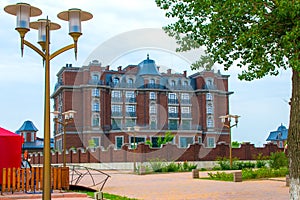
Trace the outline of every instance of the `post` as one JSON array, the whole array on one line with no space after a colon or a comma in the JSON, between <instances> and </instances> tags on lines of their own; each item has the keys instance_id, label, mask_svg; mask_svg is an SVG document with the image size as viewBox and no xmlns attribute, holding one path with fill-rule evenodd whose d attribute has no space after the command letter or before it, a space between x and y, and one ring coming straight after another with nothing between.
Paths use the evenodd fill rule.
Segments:
<instances>
[{"instance_id":1,"label":"post","mask_svg":"<svg viewBox=\"0 0 300 200\"><path fill-rule=\"evenodd\" d=\"M231 127L229 127L229 141L230 139L229 144L229 150L230 164L230 169L232 169L232 151L231 136Z\"/></svg>"},{"instance_id":2,"label":"post","mask_svg":"<svg viewBox=\"0 0 300 200\"><path fill-rule=\"evenodd\" d=\"M136 142L136 138L135 129L133 133L135 134L133 134L134 136L134 171L135 173L137 169L136 168L136 147L137 149Z\"/></svg>"},{"instance_id":3,"label":"post","mask_svg":"<svg viewBox=\"0 0 300 200\"><path fill-rule=\"evenodd\" d=\"M66 125L67 124L63 125L63 135L64 133L63 138L63 166L65 169L66 165Z\"/></svg>"},{"instance_id":4,"label":"post","mask_svg":"<svg viewBox=\"0 0 300 200\"><path fill-rule=\"evenodd\" d=\"M45 97L44 102L45 100L44 113L44 159L43 164L44 168L43 173L43 200L47 200L51 199L51 167L50 146L50 66L49 45L49 32L50 34L49 26L49 22L47 19L46 31L46 35L45 54Z\"/></svg>"}]
</instances>

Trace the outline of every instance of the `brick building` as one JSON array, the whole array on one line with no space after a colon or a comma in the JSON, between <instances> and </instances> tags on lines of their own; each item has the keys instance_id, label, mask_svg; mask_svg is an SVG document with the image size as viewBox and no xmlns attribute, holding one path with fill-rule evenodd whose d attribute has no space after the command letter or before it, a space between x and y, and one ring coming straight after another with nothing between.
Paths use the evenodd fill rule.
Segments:
<instances>
[{"instance_id":1,"label":"brick building","mask_svg":"<svg viewBox=\"0 0 300 200\"><path fill-rule=\"evenodd\" d=\"M125 142L131 144L144 142L149 139L155 148L159 137L163 137L166 131L171 131L174 136L173 143L180 148L186 148L191 144L202 143L207 147L213 147L220 142L229 142L229 130L224 127L218 116L229 114L229 95L233 93L228 90L228 75L223 75L219 72L205 70L188 76L186 71L174 74L170 68L165 72L160 72L160 69L153 60L148 57L137 65L129 65L124 68L120 66L115 70L111 70L109 66L103 67L97 59L82 67L74 67L68 63L57 74L57 81L52 98L54 102L54 109L63 112L73 109L77 111L74 122L66 127L67 148L76 147L101 146L105 148L114 143L114 149L120 149ZM63 142L63 126L54 123L55 148L61 150Z\"/></svg>"}]
</instances>

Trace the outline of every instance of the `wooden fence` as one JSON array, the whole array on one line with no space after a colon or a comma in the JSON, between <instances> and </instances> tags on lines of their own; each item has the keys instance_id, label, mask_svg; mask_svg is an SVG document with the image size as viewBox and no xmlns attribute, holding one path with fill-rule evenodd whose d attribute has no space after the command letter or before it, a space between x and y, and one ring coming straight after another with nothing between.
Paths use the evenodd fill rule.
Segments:
<instances>
[{"instance_id":1,"label":"wooden fence","mask_svg":"<svg viewBox=\"0 0 300 200\"><path fill-rule=\"evenodd\" d=\"M2 178L1 195L5 192L12 192L12 193L21 191L26 192L33 192L31 193L41 192L43 188L43 167L34 167L30 168L3 168ZM69 189L69 167L51 167L51 188L54 190Z\"/></svg>"}]
</instances>

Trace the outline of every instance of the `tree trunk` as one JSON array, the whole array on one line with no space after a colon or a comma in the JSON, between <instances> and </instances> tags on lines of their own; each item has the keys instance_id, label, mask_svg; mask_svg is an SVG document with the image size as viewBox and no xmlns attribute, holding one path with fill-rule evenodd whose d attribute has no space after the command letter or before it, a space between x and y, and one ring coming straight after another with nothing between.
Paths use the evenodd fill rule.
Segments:
<instances>
[{"instance_id":1,"label":"tree trunk","mask_svg":"<svg viewBox=\"0 0 300 200\"><path fill-rule=\"evenodd\" d=\"M288 150L290 177L290 199L293 200L299 200L300 198L300 183L299 179L300 175L300 73L295 70L293 70L292 81L292 93L290 113L290 119L288 135Z\"/></svg>"}]
</instances>

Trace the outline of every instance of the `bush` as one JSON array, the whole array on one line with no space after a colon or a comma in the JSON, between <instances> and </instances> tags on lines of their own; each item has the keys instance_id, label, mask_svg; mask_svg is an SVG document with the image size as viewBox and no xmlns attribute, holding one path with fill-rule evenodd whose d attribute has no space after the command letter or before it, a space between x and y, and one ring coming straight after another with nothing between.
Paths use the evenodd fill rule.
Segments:
<instances>
[{"instance_id":1,"label":"bush","mask_svg":"<svg viewBox=\"0 0 300 200\"><path fill-rule=\"evenodd\" d=\"M233 181L233 175L232 173L218 172L216 173L208 173L208 174L210 178L210 179L217 180L229 181Z\"/></svg>"},{"instance_id":2,"label":"bush","mask_svg":"<svg viewBox=\"0 0 300 200\"><path fill-rule=\"evenodd\" d=\"M158 158L156 159L150 160L149 162L151 167L154 172L162 172L164 167L165 167L165 165L163 161Z\"/></svg>"},{"instance_id":3,"label":"bush","mask_svg":"<svg viewBox=\"0 0 300 200\"><path fill-rule=\"evenodd\" d=\"M260 154L257 155L255 159L256 159L256 167L259 168L266 167L267 163L268 158L269 160L268 156L263 156L261 152Z\"/></svg>"},{"instance_id":4,"label":"bush","mask_svg":"<svg viewBox=\"0 0 300 200\"><path fill-rule=\"evenodd\" d=\"M282 167L288 167L288 159L285 154L284 152L278 152L274 153L271 153L269 164L271 168L278 169Z\"/></svg>"}]
</instances>

